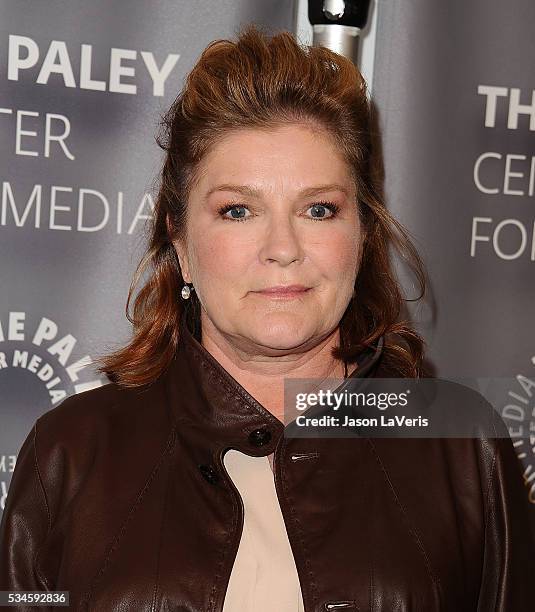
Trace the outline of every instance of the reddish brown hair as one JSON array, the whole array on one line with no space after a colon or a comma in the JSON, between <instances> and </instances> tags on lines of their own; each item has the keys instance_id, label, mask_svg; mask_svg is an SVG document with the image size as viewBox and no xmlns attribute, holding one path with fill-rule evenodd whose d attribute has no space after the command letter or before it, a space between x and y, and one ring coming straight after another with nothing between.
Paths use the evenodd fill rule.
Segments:
<instances>
[{"instance_id":1,"label":"reddish brown hair","mask_svg":"<svg viewBox=\"0 0 535 612\"><path fill-rule=\"evenodd\" d=\"M357 67L348 59L325 48L300 45L292 34L285 31L269 36L253 25L248 25L234 41L218 40L209 44L188 76L184 87L163 118L157 142L166 152L152 224L150 244L134 275L126 304L126 316L133 325L133 337L126 347L97 359L99 370L121 386L132 387L152 382L166 369L179 344L179 321L183 308L197 336L200 340L200 304L194 291L189 300L181 301L180 292L184 282L172 240L185 238L186 214L189 190L194 183L199 164L212 146L232 130L247 128L269 129L285 123L309 123L326 130L334 137L353 173L360 216L364 224L365 236L361 266L355 283L355 293L340 322L340 346L332 350L335 357L351 364L362 348L385 335L383 364L398 376L421 376L424 341L406 321L400 320L404 299L390 261L389 246L393 245L414 272L421 288L419 299L425 294L426 283L423 265L406 231L385 207L372 167L372 110L365 83ZM128 314L134 290L145 271L149 271L148 279L135 298L133 314Z\"/></svg>"}]
</instances>

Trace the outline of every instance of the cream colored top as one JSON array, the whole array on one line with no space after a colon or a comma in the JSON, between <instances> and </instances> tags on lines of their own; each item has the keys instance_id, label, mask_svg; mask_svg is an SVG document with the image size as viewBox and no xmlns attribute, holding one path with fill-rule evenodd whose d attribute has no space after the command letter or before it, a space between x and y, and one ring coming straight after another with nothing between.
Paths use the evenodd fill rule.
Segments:
<instances>
[{"instance_id":1,"label":"cream colored top","mask_svg":"<svg viewBox=\"0 0 535 612\"><path fill-rule=\"evenodd\" d=\"M242 497L244 508L244 522L243 531L224 602L223 612L304 612L304 608L299 580L292 551L289 542L275 487L273 474L268 457L253 457L230 448L225 454L223 459L225 467Z\"/></svg>"}]
</instances>

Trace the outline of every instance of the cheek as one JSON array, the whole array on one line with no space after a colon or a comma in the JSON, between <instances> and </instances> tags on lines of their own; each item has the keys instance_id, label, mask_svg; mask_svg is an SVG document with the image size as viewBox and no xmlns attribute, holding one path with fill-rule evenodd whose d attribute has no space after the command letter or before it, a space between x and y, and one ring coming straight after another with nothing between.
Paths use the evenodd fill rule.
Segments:
<instances>
[{"instance_id":1,"label":"cheek","mask_svg":"<svg viewBox=\"0 0 535 612\"><path fill-rule=\"evenodd\" d=\"M256 241L237 240L235 234L231 232L218 232L217 236L198 235L195 243L194 262L198 276L202 281L207 290L214 290L218 284L227 284L229 279L235 279L244 278L244 274L250 269L251 261L255 254Z\"/></svg>"},{"instance_id":2,"label":"cheek","mask_svg":"<svg viewBox=\"0 0 535 612\"><path fill-rule=\"evenodd\" d=\"M321 241L316 242L309 245L309 254L315 265L332 277L351 276L355 270L358 258L358 233L351 233L342 231L324 233Z\"/></svg>"}]
</instances>

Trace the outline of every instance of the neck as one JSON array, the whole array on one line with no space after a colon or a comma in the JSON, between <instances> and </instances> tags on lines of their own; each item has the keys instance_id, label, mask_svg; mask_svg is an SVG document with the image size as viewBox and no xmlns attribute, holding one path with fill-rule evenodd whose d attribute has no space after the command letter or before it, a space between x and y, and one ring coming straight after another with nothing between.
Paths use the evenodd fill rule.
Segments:
<instances>
[{"instance_id":1,"label":"neck","mask_svg":"<svg viewBox=\"0 0 535 612\"><path fill-rule=\"evenodd\" d=\"M284 422L284 378L318 379L314 387L319 387L322 381L327 378L344 379L344 363L331 357L331 349L340 342L339 327L313 347L302 352L288 352L275 356L263 354L261 347L254 349L239 347L217 329L204 315L201 321L202 329L202 345L252 396L278 419Z\"/></svg>"}]
</instances>

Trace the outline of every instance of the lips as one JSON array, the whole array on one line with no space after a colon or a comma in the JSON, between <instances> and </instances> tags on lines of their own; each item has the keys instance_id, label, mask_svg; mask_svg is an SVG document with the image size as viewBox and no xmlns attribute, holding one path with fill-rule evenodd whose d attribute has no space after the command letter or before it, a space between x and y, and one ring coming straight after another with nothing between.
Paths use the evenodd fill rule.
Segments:
<instances>
[{"instance_id":1,"label":"lips","mask_svg":"<svg viewBox=\"0 0 535 612\"><path fill-rule=\"evenodd\" d=\"M301 285L289 285L285 286L274 286L258 291L252 293L267 300L273 300L277 301L282 300L299 300L309 293L312 288Z\"/></svg>"},{"instance_id":2,"label":"lips","mask_svg":"<svg viewBox=\"0 0 535 612\"><path fill-rule=\"evenodd\" d=\"M301 293L307 291L309 288L302 285L288 285L286 286L275 286L271 287L258 291L258 293L262 293L275 295L282 294L288 294Z\"/></svg>"}]
</instances>

